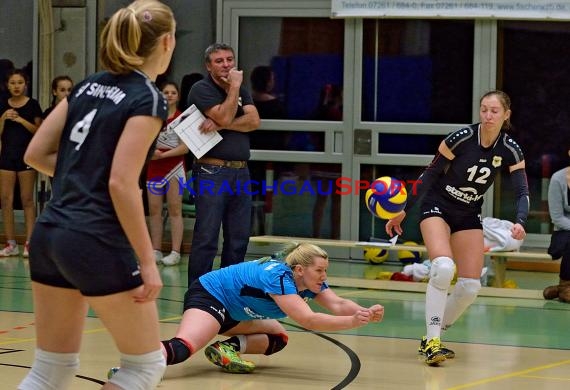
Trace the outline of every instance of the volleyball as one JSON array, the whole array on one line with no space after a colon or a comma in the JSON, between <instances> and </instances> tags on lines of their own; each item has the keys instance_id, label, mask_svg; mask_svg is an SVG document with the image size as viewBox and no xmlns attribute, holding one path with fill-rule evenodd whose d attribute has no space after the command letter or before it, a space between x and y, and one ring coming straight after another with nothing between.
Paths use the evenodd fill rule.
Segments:
<instances>
[{"instance_id":1,"label":"volleyball","mask_svg":"<svg viewBox=\"0 0 570 390\"><path fill-rule=\"evenodd\" d=\"M398 254L398 258L400 262L408 264L411 263L418 263L422 262L421 255L419 251L404 250L400 250L396 253ZM419 245L416 242L412 241L407 241L402 244L408 246L415 246Z\"/></svg>"},{"instance_id":2,"label":"volleyball","mask_svg":"<svg viewBox=\"0 0 570 390\"><path fill-rule=\"evenodd\" d=\"M404 182L387 176L383 176L374 180L365 194L365 202L368 209L374 216L383 219L388 220L393 218L403 210L406 204L407 198L407 193Z\"/></svg>"},{"instance_id":3,"label":"volleyball","mask_svg":"<svg viewBox=\"0 0 570 390\"><path fill-rule=\"evenodd\" d=\"M384 262L388 259L388 250L379 247L371 246L369 247L365 247L363 251L363 255L366 260L372 264L380 264Z\"/></svg>"}]
</instances>

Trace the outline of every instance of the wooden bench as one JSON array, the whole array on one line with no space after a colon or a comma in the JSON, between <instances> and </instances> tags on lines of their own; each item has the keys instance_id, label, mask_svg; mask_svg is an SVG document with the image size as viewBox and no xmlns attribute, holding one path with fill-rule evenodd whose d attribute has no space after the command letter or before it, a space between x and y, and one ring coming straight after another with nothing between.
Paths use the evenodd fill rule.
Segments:
<instances>
[{"instance_id":1,"label":"wooden bench","mask_svg":"<svg viewBox=\"0 0 570 390\"><path fill-rule=\"evenodd\" d=\"M551 256L544 252L528 250L530 251L492 252L486 252L486 263L492 265L494 274L493 282L489 287L501 288L506 279L505 274L507 269L511 269L546 272L559 272L560 260L552 261ZM295 237L283 236L263 235L263 236L251 236L249 242L262 245L277 244L285 244L293 241L298 242L308 242L323 247L336 247L351 248L380 245L376 242L362 242L358 241ZM391 251L398 251L402 250L426 253L428 249L423 245L408 245L397 244L389 246L382 246L382 248ZM530 294L534 298L536 294Z\"/></svg>"}]
</instances>

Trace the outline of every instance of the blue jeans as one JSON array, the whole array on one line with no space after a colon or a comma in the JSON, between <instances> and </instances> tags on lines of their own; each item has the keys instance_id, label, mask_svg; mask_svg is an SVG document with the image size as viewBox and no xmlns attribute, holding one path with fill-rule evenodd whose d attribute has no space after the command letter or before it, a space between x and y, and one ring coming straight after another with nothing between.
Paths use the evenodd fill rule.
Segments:
<instances>
[{"instance_id":1,"label":"blue jeans","mask_svg":"<svg viewBox=\"0 0 570 390\"><path fill-rule=\"evenodd\" d=\"M202 275L212 270L214 260L217 250L220 225L223 229L223 246L221 256L221 268L244 261L251 231L251 211L252 203L250 177L248 168L239 169L222 167L206 164L194 164L192 173L193 187L195 193L196 219L194 229L188 269L188 286Z\"/></svg>"}]
</instances>

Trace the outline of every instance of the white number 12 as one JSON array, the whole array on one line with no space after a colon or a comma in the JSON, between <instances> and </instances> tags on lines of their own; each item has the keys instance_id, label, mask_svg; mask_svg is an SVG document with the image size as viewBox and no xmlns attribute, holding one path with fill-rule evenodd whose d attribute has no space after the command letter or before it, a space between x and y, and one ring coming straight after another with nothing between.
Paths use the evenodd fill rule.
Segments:
<instances>
[{"instance_id":1,"label":"white number 12","mask_svg":"<svg viewBox=\"0 0 570 390\"><path fill-rule=\"evenodd\" d=\"M468 181L473 181L473 180L477 183L481 184L485 184L487 182L486 178L487 179L491 173L490 169L486 167L483 167L479 169L480 176L476 178L474 178L477 173L478 169L476 165L471 167L466 171L470 173L469 174Z\"/></svg>"}]
</instances>

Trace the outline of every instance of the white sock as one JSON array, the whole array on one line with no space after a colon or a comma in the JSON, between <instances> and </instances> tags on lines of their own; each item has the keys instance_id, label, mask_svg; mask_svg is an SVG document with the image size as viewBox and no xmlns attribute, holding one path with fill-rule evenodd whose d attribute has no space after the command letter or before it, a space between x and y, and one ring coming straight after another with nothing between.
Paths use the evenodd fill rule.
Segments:
<instances>
[{"instance_id":1,"label":"white sock","mask_svg":"<svg viewBox=\"0 0 570 390\"><path fill-rule=\"evenodd\" d=\"M447 290L442 290L435 287L428 283L426 291L426 298L425 315L426 321L427 339L430 340L435 337L441 337L441 332L442 318L444 313L447 299Z\"/></svg>"},{"instance_id":2,"label":"white sock","mask_svg":"<svg viewBox=\"0 0 570 390\"><path fill-rule=\"evenodd\" d=\"M247 336L245 335L238 335L235 337L237 337L240 343L240 348L239 352L244 354L247 348Z\"/></svg>"}]
</instances>

